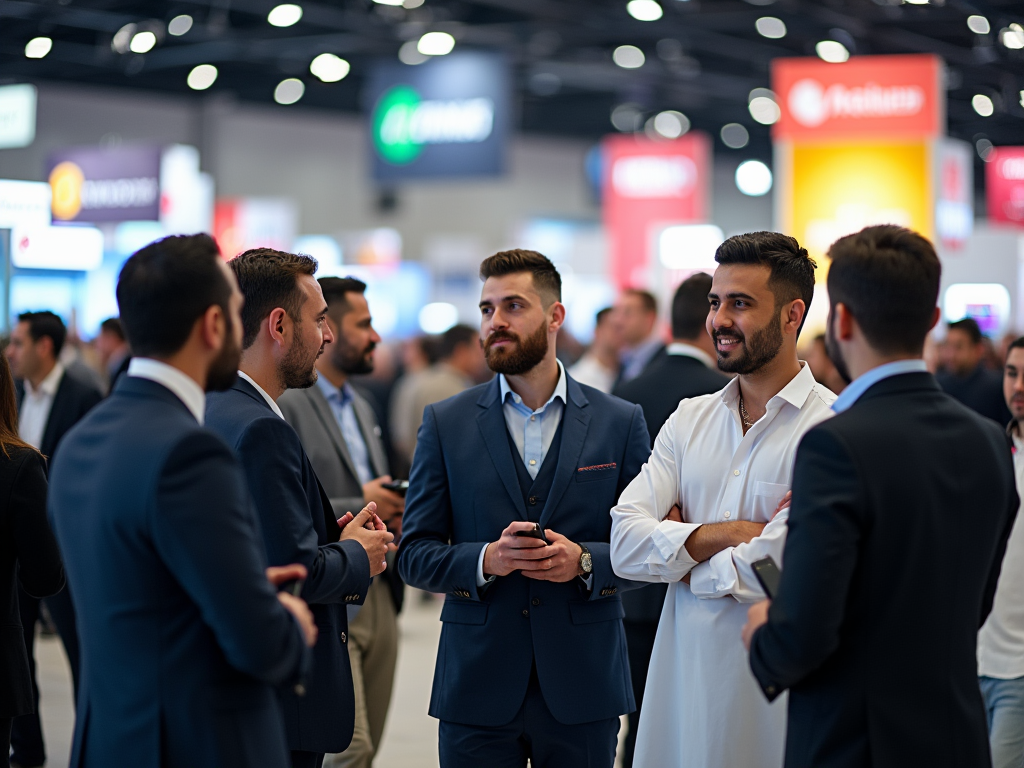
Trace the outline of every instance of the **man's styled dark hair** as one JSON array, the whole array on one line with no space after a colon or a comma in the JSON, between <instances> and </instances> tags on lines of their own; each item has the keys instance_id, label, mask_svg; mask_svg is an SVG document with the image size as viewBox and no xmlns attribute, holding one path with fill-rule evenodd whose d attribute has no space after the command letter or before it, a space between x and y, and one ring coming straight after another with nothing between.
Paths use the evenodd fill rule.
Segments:
<instances>
[{"instance_id":1,"label":"man's styled dark hair","mask_svg":"<svg viewBox=\"0 0 1024 768\"><path fill-rule=\"evenodd\" d=\"M448 329L440 335L438 344L439 358L445 360L451 358L457 348L468 343L471 344L478 343L479 335L479 331L469 326L462 324L457 324Z\"/></svg>"},{"instance_id":2,"label":"man's styled dark hair","mask_svg":"<svg viewBox=\"0 0 1024 768\"><path fill-rule=\"evenodd\" d=\"M258 335L261 324L275 308L283 308L290 318L298 324L301 320L300 313L304 298L297 281L300 275L314 275L318 266L317 261L309 255L293 254L268 248L256 248L245 251L228 262L236 277L245 300L242 311L243 333L243 350L252 346Z\"/></svg>"},{"instance_id":3,"label":"man's styled dark hair","mask_svg":"<svg viewBox=\"0 0 1024 768\"><path fill-rule=\"evenodd\" d=\"M633 296L638 298L644 311L651 314L657 314L658 310L657 299L652 293L646 290L637 288L626 288L622 293L623 296Z\"/></svg>"},{"instance_id":4,"label":"man's styled dark hair","mask_svg":"<svg viewBox=\"0 0 1024 768\"><path fill-rule=\"evenodd\" d=\"M1024 336L1020 336L1013 340L1009 345L1006 353L1008 358L1010 352L1014 349L1020 348L1024 348Z\"/></svg>"},{"instance_id":5,"label":"man's styled dark hair","mask_svg":"<svg viewBox=\"0 0 1024 768\"><path fill-rule=\"evenodd\" d=\"M613 311L613 307L605 307L596 313L595 318L595 327L599 326Z\"/></svg>"},{"instance_id":6,"label":"man's styled dark hair","mask_svg":"<svg viewBox=\"0 0 1024 768\"><path fill-rule=\"evenodd\" d=\"M520 249L515 249L496 253L481 263L479 275L481 280L523 272L532 273L534 287L545 301L545 307L556 301L561 301L561 278L556 268L549 259L536 251Z\"/></svg>"},{"instance_id":7,"label":"man's styled dark hair","mask_svg":"<svg viewBox=\"0 0 1024 768\"><path fill-rule=\"evenodd\" d=\"M178 352L186 342L196 322L213 304L222 307L227 315L232 288L218 264L220 253L217 244L208 234L165 237L142 248L126 261L120 273L116 291L121 320L128 342L135 355L146 357L162 357Z\"/></svg>"},{"instance_id":8,"label":"man's styled dark hair","mask_svg":"<svg viewBox=\"0 0 1024 768\"><path fill-rule=\"evenodd\" d=\"M980 327L975 319L971 317L965 317L960 320L947 324L947 331L956 330L960 330L967 334L972 344L976 345L982 342L982 333Z\"/></svg>"},{"instance_id":9,"label":"man's styled dark hair","mask_svg":"<svg viewBox=\"0 0 1024 768\"><path fill-rule=\"evenodd\" d=\"M881 354L920 353L933 323L940 285L941 265L932 244L918 233L895 225L870 226L857 233L840 238L830 247L829 255L832 260L827 282L831 305L844 304L854 317L871 347Z\"/></svg>"},{"instance_id":10,"label":"man's styled dark hair","mask_svg":"<svg viewBox=\"0 0 1024 768\"><path fill-rule=\"evenodd\" d=\"M672 335L674 339L691 340L706 332L706 322L710 307L708 296L712 286L712 277L706 273L699 272L692 275L681 283L674 294L671 310L671 319Z\"/></svg>"},{"instance_id":11,"label":"man's styled dark hair","mask_svg":"<svg viewBox=\"0 0 1024 768\"><path fill-rule=\"evenodd\" d=\"M45 310L36 312L26 312L18 315L18 322L27 322L29 334L34 343L45 337L51 339L54 358L59 355L65 342L67 333L65 325L59 316L51 311Z\"/></svg>"},{"instance_id":12,"label":"man's styled dark hair","mask_svg":"<svg viewBox=\"0 0 1024 768\"><path fill-rule=\"evenodd\" d=\"M120 318L112 317L103 321L100 325L100 333L109 333L117 337L122 341L126 341L126 339Z\"/></svg>"},{"instance_id":13,"label":"man's styled dark hair","mask_svg":"<svg viewBox=\"0 0 1024 768\"><path fill-rule=\"evenodd\" d=\"M347 293L355 293L364 294L367 287L365 283L352 276L344 277L323 277L318 280L330 313L337 321L351 310L351 305L347 297Z\"/></svg>"},{"instance_id":14,"label":"man's styled dark hair","mask_svg":"<svg viewBox=\"0 0 1024 768\"><path fill-rule=\"evenodd\" d=\"M805 314L801 323L802 327L813 298L816 262L810 258L806 249L801 247L795 238L780 233L759 231L733 236L722 243L716 252L715 259L720 265L737 264L751 264L768 266L770 270L768 287L774 295L776 308L800 298L805 304Z\"/></svg>"}]
</instances>

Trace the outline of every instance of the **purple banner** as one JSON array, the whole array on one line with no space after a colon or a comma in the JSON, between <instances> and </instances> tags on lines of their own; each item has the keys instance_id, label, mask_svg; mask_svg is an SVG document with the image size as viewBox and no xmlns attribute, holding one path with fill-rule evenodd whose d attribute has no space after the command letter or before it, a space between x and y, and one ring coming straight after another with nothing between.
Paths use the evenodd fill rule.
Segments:
<instances>
[{"instance_id":1,"label":"purple banner","mask_svg":"<svg viewBox=\"0 0 1024 768\"><path fill-rule=\"evenodd\" d=\"M153 146L127 146L113 148L77 147L56 151L48 157L47 173L53 193L53 217L55 221L93 222L113 222L143 220L158 220L160 213L160 178L161 148Z\"/></svg>"}]
</instances>

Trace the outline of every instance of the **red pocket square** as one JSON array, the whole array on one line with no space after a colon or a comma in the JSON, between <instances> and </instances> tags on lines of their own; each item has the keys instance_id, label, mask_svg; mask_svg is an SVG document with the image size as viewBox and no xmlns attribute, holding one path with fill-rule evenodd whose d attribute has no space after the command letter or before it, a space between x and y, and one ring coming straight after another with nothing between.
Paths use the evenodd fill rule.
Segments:
<instances>
[{"instance_id":1,"label":"red pocket square","mask_svg":"<svg viewBox=\"0 0 1024 768\"><path fill-rule=\"evenodd\" d=\"M614 462L609 463L587 466L578 468L578 472L594 471L598 470L611 469L616 467L618 465Z\"/></svg>"}]
</instances>

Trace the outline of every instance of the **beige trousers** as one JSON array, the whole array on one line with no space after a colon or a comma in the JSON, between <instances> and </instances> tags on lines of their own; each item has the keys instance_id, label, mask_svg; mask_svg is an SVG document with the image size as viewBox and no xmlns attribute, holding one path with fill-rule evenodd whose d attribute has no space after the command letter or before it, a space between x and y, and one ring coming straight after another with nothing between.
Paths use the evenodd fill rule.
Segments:
<instances>
[{"instance_id":1,"label":"beige trousers","mask_svg":"<svg viewBox=\"0 0 1024 768\"><path fill-rule=\"evenodd\" d=\"M362 608L349 626L349 640L347 644L351 662L355 704L355 719L353 737L349 746L343 753L327 756L323 766L334 768L371 768L375 753L379 748L392 693L398 646L397 616L388 585L377 577L371 585Z\"/></svg>"}]
</instances>

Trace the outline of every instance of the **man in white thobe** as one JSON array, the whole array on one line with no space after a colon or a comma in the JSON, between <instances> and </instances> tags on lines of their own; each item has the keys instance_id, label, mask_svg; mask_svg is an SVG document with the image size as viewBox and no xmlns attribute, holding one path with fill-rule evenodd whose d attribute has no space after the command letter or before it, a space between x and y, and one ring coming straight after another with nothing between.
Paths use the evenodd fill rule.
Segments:
<instances>
[{"instance_id":1,"label":"man in white thobe","mask_svg":"<svg viewBox=\"0 0 1024 768\"><path fill-rule=\"evenodd\" d=\"M718 250L707 325L716 347L719 369L740 374L718 393L683 401L659 433L650 460L623 493L612 514L611 560L616 574L629 579L670 583L655 642L634 755L635 768L778 768L782 765L786 730L786 701L767 704L750 670L738 633L747 618L744 604L764 599L750 563L770 554L781 569L788 511L784 506L797 444L808 429L830 416L835 395L815 381L808 366L797 359L796 341L813 293L814 263L792 237L764 232L731 237Z\"/></svg>"}]
</instances>

